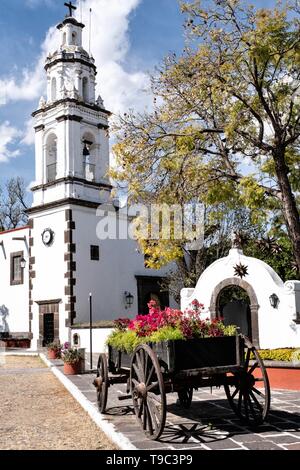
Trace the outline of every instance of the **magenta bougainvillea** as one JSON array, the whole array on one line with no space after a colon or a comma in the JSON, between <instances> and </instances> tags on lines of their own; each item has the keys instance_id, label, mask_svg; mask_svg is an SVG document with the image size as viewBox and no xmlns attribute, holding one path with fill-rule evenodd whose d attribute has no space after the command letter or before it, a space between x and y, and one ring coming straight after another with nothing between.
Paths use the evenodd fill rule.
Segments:
<instances>
[{"instance_id":1,"label":"magenta bougainvillea","mask_svg":"<svg viewBox=\"0 0 300 470\"><path fill-rule=\"evenodd\" d=\"M183 312L179 310L168 307L162 310L153 299L148 303L149 313L146 315L137 315L133 320L125 319L119 319L115 321L116 328L121 331L128 329L135 332L138 337L147 337L164 327L178 328L181 332L184 338L189 339L205 337L215 337L224 335L224 326L220 319L201 319L201 313L205 307L197 300L193 300L191 304L191 308L187 309Z\"/></svg>"}]
</instances>

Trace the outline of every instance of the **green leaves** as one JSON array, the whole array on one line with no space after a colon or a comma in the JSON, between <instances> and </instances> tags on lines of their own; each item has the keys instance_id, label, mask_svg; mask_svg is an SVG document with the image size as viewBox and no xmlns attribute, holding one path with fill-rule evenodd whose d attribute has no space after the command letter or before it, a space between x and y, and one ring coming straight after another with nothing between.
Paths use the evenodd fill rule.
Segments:
<instances>
[{"instance_id":1,"label":"green leaves","mask_svg":"<svg viewBox=\"0 0 300 470\"><path fill-rule=\"evenodd\" d=\"M286 197L282 197L283 164L278 165L279 158L285 162L288 169L288 184L294 192L300 190L299 168L300 110L300 48L299 25L294 21L292 8L288 4L271 10L255 8L240 0L182 2L181 8L187 19L186 26L190 41L181 57L169 54L152 80L155 105L153 112L136 115L132 113L120 118L117 128L118 142L114 149L120 169L111 174L116 180L128 183L130 196L139 200L146 198L147 202L187 203L194 200L213 206L224 204L229 208L246 206L251 210L253 222L260 223L270 218L270 211L282 210L286 224L290 225L289 210L286 205L291 205L291 195L285 181ZM173 243L174 256L170 255L173 246L158 242L148 253L149 258L153 257L154 265L182 256L183 248ZM294 208L293 220L300 219Z\"/></svg>"}]
</instances>

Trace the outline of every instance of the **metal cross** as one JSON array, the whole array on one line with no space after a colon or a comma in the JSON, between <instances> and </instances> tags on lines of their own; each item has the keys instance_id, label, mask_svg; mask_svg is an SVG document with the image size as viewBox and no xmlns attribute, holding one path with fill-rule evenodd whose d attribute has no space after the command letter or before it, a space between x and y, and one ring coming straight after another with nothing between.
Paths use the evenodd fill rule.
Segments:
<instances>
[{"instance_id":1,"label":"metal cross","mask_svg":"<svg viewBox=\"0 0 300 470\"><path fill-rule=\"evenodd\" d=\"M72 17L73 15L73 9L74 11L77 10L77 7L74 6L71 1L68 3L63 4L68 8L69 8L69 16Z\"/></svg>"}]
</instances>

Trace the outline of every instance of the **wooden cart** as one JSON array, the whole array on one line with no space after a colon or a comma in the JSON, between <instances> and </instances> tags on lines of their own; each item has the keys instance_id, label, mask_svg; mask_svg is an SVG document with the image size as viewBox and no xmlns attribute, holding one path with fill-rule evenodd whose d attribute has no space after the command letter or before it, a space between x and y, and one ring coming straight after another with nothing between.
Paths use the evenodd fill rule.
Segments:
<instances>
[{"instance_id":1,"label":"wooden cart","mask_svg":"<svg viewBox=\"0 0 300 470\"><path fill-rule=\"evenodd\" d=\"M107 403L109 385L120 383L127 383L127 394L119 396L120 400L132 398L134 410L138 421L145 434L151 439L158 439L164 430L167 408L166 393L177 392L180 404L186 408L190 407L193 395L193 390L202 387L224 386L227 397L232 409L245 424L252 426L257 426L265 420L270 407L270 389L267 373L262 361L256 349L246 336L239 336L196 339L184 341L170 341L154 344L143 344L137 347L133 354L129 355L110 347L108 358L104 353L99 356L97 368L97 377L94 382L97 390L97 399L100 412L105 414Z\"/></svg>"}]
</instances>

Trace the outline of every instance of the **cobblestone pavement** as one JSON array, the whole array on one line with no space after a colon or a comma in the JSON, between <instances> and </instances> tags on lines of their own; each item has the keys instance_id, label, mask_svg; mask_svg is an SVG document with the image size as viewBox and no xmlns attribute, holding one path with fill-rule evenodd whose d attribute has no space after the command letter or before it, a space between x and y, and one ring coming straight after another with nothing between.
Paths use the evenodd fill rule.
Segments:
<instances>
[{"instance_id":1,"label":"cobblestone pavement","mask_svg":"<svg viewBox=\"0 0 300 470\"><path fill-rule=\"evenodd\" d=\"M119 401L118 396L120 392L125 393L126 386L122 384L109 387L108 395L108 410L105 416L107 420L115 425L117 430L123 433L138 449L157 450L161 449L192 450L200 449L207 450L300 450L300 392L273 390L271 411L267 422L254 431L243 425L232 411L228 403L223 389L202 389L194 393L193 403L190 410L184 410L176 404L178 394L167 394L168 410L166 428L159 442L148 440L144 435L136 421L133 411L131 400ZM95 387L91 384L95 375L87 374L69 377L72 381L90 401L97 408ZM59 365L60 361L54 361Z\"/></svg>"},{"instance_id":2,"label":"cobblestone pavement","mask_svg":"<svg viewBox=\"0 0 300 470\"><path fill-rule=\"evenodd\" d=\"M65 389L39 358L15 357L5 357L5 365L0 366L0 450L10 449L19 450L57 450L62 449L102 450L115 448L89 417L81 407Z\"/></svg>"}]
</instances>

